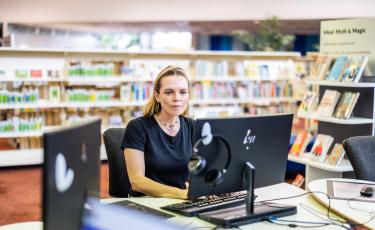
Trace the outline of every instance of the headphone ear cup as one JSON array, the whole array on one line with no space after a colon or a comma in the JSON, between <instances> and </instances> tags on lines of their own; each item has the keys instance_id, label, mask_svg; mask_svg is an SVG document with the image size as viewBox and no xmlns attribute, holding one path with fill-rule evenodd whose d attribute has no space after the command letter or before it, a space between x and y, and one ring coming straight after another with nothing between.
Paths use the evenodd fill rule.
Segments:
<instances>
[{"instance_id":1,"label":"headphone ear cup","mask_svg":"<svg viewBox=\"0 0 375 230\"><path fill-rule=\"evenodd\" d=\"M208 185L213 186L215 186L219 184L223 181L223 174L221 170L213 169L208 172L205 177L205 181Z\"/></svg>"},{"instance_id":2,"label":"headphone ear cup","mask_svg":"<svg viewBox=\"0 0 375 230\"><path fill-rule=\"evenodd\" d=\"M193 155L189 161L188 166L189 172L194 175L198 175L202 172L204 171L206 164L206 159L198 155Z\"/></svg>"}]
</instances>

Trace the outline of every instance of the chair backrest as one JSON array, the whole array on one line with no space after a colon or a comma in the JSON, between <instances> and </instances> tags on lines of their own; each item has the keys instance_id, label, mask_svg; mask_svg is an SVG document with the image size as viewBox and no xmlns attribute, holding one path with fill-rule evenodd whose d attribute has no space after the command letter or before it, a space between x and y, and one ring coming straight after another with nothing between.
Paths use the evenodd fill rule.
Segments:
<instances>
[{"instance_id":1,"label":"chair backrest","mask_svg":"<svg viewBox=\"0 0 375 230\"><path fill-rule=\"evenodd\" d=\"M375 169L374 165L375 153L375 136L358 136L356 137L351 137L343 141L343 146L348 157L348 158L352 165L355 173L358 179L373 181L375 181Z\"/></svg>"},{"instance_id":2,"label":"chair backrest","mask_svg":"<svg viewBox=\"0 0 375 230\"><path fill-rule=\"evenodd\" d=\"M127 197L130 190L130 184L127 172L125 159L123 151L120 147L122 142L125 131L125 128L110 128L105 131L103 135L105 147L107 155L109 170L109 195L116 197Z\"/></svg>"}]
</instances>

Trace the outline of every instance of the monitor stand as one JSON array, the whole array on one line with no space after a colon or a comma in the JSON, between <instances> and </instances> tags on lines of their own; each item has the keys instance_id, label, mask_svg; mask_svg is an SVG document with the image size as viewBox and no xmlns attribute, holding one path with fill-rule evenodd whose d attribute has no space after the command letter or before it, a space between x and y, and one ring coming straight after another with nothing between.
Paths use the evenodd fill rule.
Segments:
<instances>
[{"instance_id":1,"label":"monitor stand","mask_svg":"<svg viewBox=\"0 0 375 230\"><path fill-rule=\"evenodd\" d=\"M296 206L273 203L264 203L254 204L254 187L255 167L249 162L245 162L245 177L247 184L247 195L245 199L245 204L234 207L217 210L200 214L199 217L209 222L225 227L234 227L266 220L271 217L281 217L296 214L297 210Z\"/></svg>"}]
</instances>

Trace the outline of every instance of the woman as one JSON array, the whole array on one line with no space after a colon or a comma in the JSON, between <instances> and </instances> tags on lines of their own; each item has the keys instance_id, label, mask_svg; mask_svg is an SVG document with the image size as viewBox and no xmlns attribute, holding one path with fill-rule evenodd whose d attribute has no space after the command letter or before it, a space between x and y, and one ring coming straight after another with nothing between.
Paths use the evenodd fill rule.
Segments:
<instances>
[{"instance_id":1,"label":"woman","mask_svg":"<svg viewBox=\"0 0 375 230\"><path fill-rule=\"evenodd\" d=\"M127 126L122 145L124 151L128 174L132 190L129 195L135 195L136 192L156 197L162 197L186 199L187 197L188 162L192 153L192 142L193 120L182 116L187 113L189 98L189 84L187 76L184 70L176 66L168 66L159 73L154 83L154 87L153 94L149 101L144 108L144 116L131 120Z\"/></svg>"}]
</instances>

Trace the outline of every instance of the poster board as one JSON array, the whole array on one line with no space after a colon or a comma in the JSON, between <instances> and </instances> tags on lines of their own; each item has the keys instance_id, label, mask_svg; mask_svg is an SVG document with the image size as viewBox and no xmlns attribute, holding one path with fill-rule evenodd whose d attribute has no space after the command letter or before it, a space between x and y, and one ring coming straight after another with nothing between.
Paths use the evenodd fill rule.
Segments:
<instances>
[{"instance_id":1,"label":"poster board","mask_svg":"<svg viewBox=\"0 0 375 230\"><path fill-rule=\"evenodd\" d=\"M362 18L360 19L330 20L321 22L320 37L320 53L323 55L333 56L346 55L350 56L359 55L368 56L368 68L365 72L365 75L375 75L375 47L373 43L375 40L375 18Z\"/></svg>"}]
</instances>

